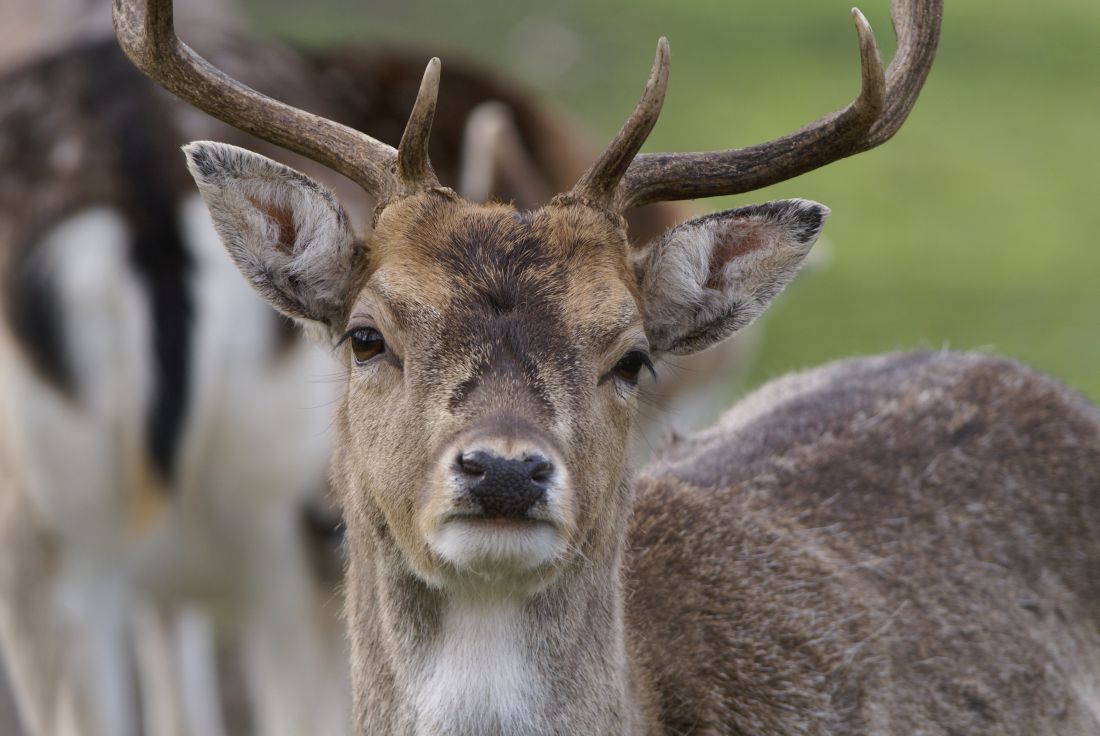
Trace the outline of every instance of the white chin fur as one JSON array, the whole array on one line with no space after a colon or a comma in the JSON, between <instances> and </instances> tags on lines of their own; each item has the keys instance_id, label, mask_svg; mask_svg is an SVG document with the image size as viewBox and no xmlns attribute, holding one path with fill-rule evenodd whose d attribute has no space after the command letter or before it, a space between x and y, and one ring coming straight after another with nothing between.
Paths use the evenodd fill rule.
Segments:
<instances>
[{"instance_id":1,"label":"white chin fur","mask_svg":"<svg viewBox=\"0 0 1100 736\"><path fill-rule=\"evenodd\" d=\"M444 560L459 569L478 573L491 574L496 571L528 571L551 562L560 557L564 551L564 542L557 529L547 524L515 525L498 526L492 523L460 520L446 522L434 536L430 543L432 550Z\"/></svg>"}]
</instances>

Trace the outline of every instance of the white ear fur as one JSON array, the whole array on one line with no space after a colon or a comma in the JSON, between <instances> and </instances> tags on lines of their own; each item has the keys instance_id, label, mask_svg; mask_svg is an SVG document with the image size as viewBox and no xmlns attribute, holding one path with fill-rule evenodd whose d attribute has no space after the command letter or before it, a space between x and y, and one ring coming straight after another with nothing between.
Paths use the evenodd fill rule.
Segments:
<instances>
[{"instance_id":1,"label":"white ear fur","mask_svg":"<svg viewBox=\"0 0 1100 736\"><path fill-rule=\"evenodd\" d=\"M290 168L252 152L225 144L201 141L184 146L189 169L208 208L221 239L240 272L265 299L288 316L308 322L323 323L334 331L342 328L343 313L364 259L363 248L352 231L347 214L331 192L315 181Z\"/></svg>"},{"instance_id":2,"label":"white ear fur","mask_svg":"<svg viewBox=\"0 0 1100 736\"><path fill-rule=\"evenodd\" d=\"M642 294L645 328L654 353L688 354L704 349L748 325L791 280L817 238L829 210L822 205L804 200L786 200L745 207L707 215L674 227L634 256L633 267Z\"/></svg>"}]
</instances>

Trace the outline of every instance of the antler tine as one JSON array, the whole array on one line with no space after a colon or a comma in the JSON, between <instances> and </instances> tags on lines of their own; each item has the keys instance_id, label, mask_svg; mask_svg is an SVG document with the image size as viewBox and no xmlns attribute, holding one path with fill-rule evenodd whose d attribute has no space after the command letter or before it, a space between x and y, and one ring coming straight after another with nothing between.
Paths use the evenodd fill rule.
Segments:
<instances>
[{"instance_id":1,"label":"antler tine","mask_svg":"<svg viewBox=\"0 0 1100 736\"><path fill-rule=\"evenodd\" d=\"M912 108L931 69L939 39L942 16L942 0L931 2L920 0L898 0L892 4L891 17L898 43L886 75L889 93L882 117L875 124L867 137L865 150L876 146L888 140L899 130Z\"/></svg>"},{"instance_id":2,"label":"antler tine","mask_svg":"<svg viewBox=\"0 0 1100 736\"><path fill-rule=\"evenodd\" d=\"M437 102L440 77L440 59L432 58L426 68L413 109L408 120L398 147L397 160L397 171L403 194L409 194L440 185L431 165L428 154L428 145Z\"/></svg>"},{"instance_id":3,"label":"antler tine","mask_svg":"<svg viewBox=\"0 0 1100 736\"><path fill-rule=\"evenodd\" d=\"M893 0L892 15L899 47L885 76L871 29L858 9L852 10L860 45L862 77L861 91L855 101L843 110L829 114L784 137L752 147L713 152L642 154L633 159L615 195L614 204L619 210L654 202L742 193L784 181L843 158L880 145L896 133L908 115L929 72L936 50L942 17L942 0Z\"/></svg>"},{"instance_id":4,"label":"antler tine","mask_svg":"<svg viewBox=\"0 0 1100 736\"><path fill-rule=\"evenodd\" d=\"M268 97L231 78L214 67L179 40L174 31L172 0L114 0L113 11L115 31L121 47L134 64L157 83L206 113L255 136L308 157L350 178L380 201L389 197L395 185L392 167L397 155L395 149L364 134L332 121L295 108Z\"/></svg>"},{"instance_id":5,"label":"antler tine","mask_svg":"<svg viewBox=\"0 0 1100 736\"><path fill-rule=\"evenodd\" d=\"M670 59L669 46L666 38L662 37L658 40L657 50L643 94L630 116L608 146L593 165L585 173L574 187L569 196L596 203L609 203L617 186L655 125L662 107L667 87Z\"/></svg>"}]
</instances>

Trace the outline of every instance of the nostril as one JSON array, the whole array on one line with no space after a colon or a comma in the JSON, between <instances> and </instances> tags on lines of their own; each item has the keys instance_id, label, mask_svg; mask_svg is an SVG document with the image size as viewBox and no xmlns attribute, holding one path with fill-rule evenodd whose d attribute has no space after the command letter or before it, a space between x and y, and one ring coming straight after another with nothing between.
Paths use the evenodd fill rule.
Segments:
<instances>
[{"instance_id":1,"label":"nostril","mask_svg":"<svg viewBox=\"0 0 1100 736\"><path fill-rule=\"evenodd\" d=\"M469 499L478 503L485 518L504 518L525 519L534 505L545 500L549 491L547 482L553 475L553 465L542 455L534 452L520 457L510 458L483 450L472 450L455 455L454 464L458 482Z\"/></svg>"},{"instance_id":2,"label":"nostril","mask_svg":"<svg viewBox=\"0 0 1100 736\"><path fill-rule=\"evenodd\" d=\"M523 461L529 477L534 481L538 483L545 483L551 478L554 469L552 464L545 457L536 454L525 457Z\"/></svg>"},{"instance_id":3,"label":"nostril","mask_svg":"<svg viewBox=\"0 0 1100 736\"><path fill-rule=\"evenodd\" d=\"M456 459L455 463L458 469L465 474L472 477L480 477L486 472L486 468L492 458L487 453L480 451L474 451L459 454Z\"/></svg>"}]
</instances>

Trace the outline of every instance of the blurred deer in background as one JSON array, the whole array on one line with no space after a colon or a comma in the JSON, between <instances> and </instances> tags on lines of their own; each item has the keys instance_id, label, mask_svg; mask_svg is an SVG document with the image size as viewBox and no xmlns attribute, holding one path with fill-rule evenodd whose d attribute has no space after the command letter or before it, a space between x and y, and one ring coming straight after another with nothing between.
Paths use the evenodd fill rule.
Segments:
<instances>
[{"instance_id":1,"label":"blurred deer in background","mask_svg":"<svg viewBox=\"0 0 1100 736\"><path fill-rule=\"evenodd\" d=\"M261 150L310 172L356 202L353 186L326 170L195 113L155 88L133 70L112 42L87 40L104 25L94 3L83 9L92 23L51 25L58 37L38 42L35 62L18 65L0 81L0 247L4 321L15 336L2 389L19 431L25 486L3 479L0 635L31 734L216 734L223 731L212 614L222 637L240 643L248 709L229 720L232 733L252 725L260 734L342 733L350 722L342 633L322 606L334 596L335 579L315 580L299 525L302 509L316 507L325 486L332 378L340 369L241 284L175 162L179 144L196 137L217 137ZM578 127L495 74L460 68L441 102L432 153L441 175L477 199L501 198L534 208L581 173L589 152ZM217 3L188 5L192 15L204 52L244 80L354 125L400 136L407 100L416 97L421 63L417 55L355 49L302 53L245 37ZM680 206L661 203L633 215L630 234L642 243L685 216ZM350 210L361 227L369 224L370 201ZM725 351L708 375L730 368L735 351ZM61 4L26 9L58 16ZM80 28L79 44L60 34ZM678 373L695 380L701 370Z\"/></svg>"},{"instance_id":2,"label":"blurred deer in background","mask_svg":"<svg viewBox=\"0 0 1100 736\"><path fill-rule=\"evenodd\" d=\"M0 634L30 734L137 734L142 713L146 733L219 733L221 720L209 621L195 615L196 603L218 618L218 627L240 644L253 721L259 733L346 733L346 680L340 636L328 633L320 603L328 595L311 577L298 521L303 507L324 492L333 363L235 280L187 180L169 175L181 141L196 131L218 129L211 121L195 116L137 76L111 43L75 48L12 73L0 83L0 134L4 139L0 199L5 321L14 335L15 358L3 391L10 396L22 441L25 495L4 521L4 587ZM233 48L233 59L287 91L309 89L309 70L291 53L256 44ZM136 701L132 660L141 670L141 705Z\"/></svg>"},{"instance_id":3,"label":"blurred deer in background","mask_svg":"<svg viewBox=\"0 0 1100 736\"><path fill-rule=\"evenodd\" d=\"M904 122L931 67L943 8L938 0L894 0L897 54L884 72L869 26L856 10L863 84L854 103L774 142L709 154L638 154L663 102L670 58L663 38L641 101L614 139L574 187L535 211L469 203L439 183L426 150L441 72L431 61L398 148L260 95L201 62L173 34L170 1L119 4L115 27L130 58L160 83L228 122L296 150L351 177L379 203L372 232L360 239L334 194L302 174L242 148L207 141L188 146L189 164L225 245L244 276L269 302L331 340L349 372L337 413L333 479L347 523L347 600L358 730L370 734L554 734L1097 733L1100 725L1100 410L1054 381L1004 360L977 355L921 354L850 360L776 381L753 394L708 431L674 444L632 480L626 458L639 377L660 357L701 351L752 321L795 274L821 230L828 210L801 199L722 211L677 225L646 245L631 245L621 213L648 202L743 192L789 178L884 143Z\"/></svg>"}]
</instances>

